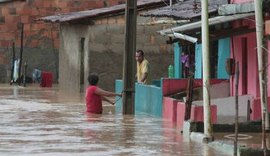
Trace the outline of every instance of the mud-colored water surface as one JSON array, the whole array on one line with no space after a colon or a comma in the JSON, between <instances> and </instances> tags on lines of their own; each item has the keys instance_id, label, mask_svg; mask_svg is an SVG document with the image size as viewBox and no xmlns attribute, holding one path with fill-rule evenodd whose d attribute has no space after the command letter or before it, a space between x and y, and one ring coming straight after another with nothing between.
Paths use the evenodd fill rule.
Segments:
<instances>
[{"instance_id":1,"label":"mud-colored water surface","mask_svg":"<svg viewBox=\"0 0 270 156\"><path fill-rule=\"evenodd\" d=\"M135 115L123 115L114 111L114 106L106 105L102 115L90 115L85 113L84 95L66 94L59 92L57 88L47 89L37 87L24 87L1 85L0 90L0 114L1 118L0 123L0 155L51 155L55 156L82 155L104 156L111 155L127 156L128 155L161 155L165 156L169 155L190 156L221 156L226 155L205 145L188 140L184 140L180 132L173 128L169 122L164 121L160 118L152 117L148 115L139 113Z\"/></svg>"}]
</instances>

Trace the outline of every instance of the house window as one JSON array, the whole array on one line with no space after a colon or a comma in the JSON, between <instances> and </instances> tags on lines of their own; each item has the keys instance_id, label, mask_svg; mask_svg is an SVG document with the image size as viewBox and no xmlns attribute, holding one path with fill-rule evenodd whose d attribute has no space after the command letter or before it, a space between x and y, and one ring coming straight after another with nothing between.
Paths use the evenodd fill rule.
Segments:
<instances>
[{"instance_id":1,"label":"house window","mask_svg":"<svg viewBox=\"0 0 270 156\"><path fill-rule=\"evenodd\" d=\"M213 41L209 43L210 51L210 78L217 78L218 62L218 41Z\"/></svg>"},{"instance_id":2,"label":"house window","mask_svg":"<svg viewBox=\"0 0 270 156\"><path fill-rule=\"evenodd\" d=\"M85 38L81 38L80 41L80 50L79 48L80 54L80 92L83 92L84 90L84 50L85 42Z\"/></svg>"},{"instance_id":3,"label":"house window","mask_svg":"<svg viewBox=\"0 0 270 156\"><path fill-rule=\"evenodd\" d=\"M12 15L16 15L16 8L9 8L9 14Z\"/></svg>"},{"instance_id":4,"label":"house window","mask_svg":"<svg viewBox=\"0 0 270 156\"><path fill-rule=\"evenodd\" d=\"M242 70L242 94L247 94L248 84L248 69L247 71L248 67L248 56L247 58L248 51L247 47L248 47L247 43L247 39L248 38L244 37L241 40L242 46L241 44L242 48L242 69L240 69L240 71Z\"/></svg>"}]
</instances>

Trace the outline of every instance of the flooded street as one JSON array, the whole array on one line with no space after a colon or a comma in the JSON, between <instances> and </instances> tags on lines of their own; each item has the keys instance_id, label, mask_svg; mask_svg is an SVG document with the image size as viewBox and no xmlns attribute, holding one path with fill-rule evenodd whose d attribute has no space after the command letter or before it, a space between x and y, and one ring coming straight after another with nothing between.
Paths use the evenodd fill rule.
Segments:
<instances>
[{"instance_id":1,"label":"flooded street","mask_svg":"<svg viewBox=\"0 0 270 156\"><path fill-rule=\"evenodd\" d=\"M206 146L202 144L184 140L180 132L176 131L169 122L164 121L160 118L153 117L143 114L136 114L136 116L124 115L115 112L113 106L105 106L105 112L101 115L89 115L85 114L84 95L66 95L60 92L56 89L47 89L36 87L29 87L25 88L21 87L4 85L1 84L0 91L0 114L1 118L0 123L0 155L52 155L57 156L61 155L65 156L70 155L95 155L118 155L122 156L131 155L164 155L199 156L217 156L227 155Z\"/></svg>"}]
</instances>

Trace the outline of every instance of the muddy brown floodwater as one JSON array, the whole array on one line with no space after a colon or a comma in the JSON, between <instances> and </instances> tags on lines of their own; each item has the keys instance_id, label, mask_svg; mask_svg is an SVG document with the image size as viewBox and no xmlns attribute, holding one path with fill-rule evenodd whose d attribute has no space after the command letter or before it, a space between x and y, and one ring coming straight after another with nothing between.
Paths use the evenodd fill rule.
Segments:
<instances>
[{"instance_id":1,"label":"muddy brown floodwater","mask_svg":"<svg viewBox=\"0 0 270 156\"><path fill-rule=\"evenodd\" d=\"M100 115L91 115L85 114L84 95L66 94L59 92L57 88L46 89L36 86L26 87L10 86L1 84L0 89L0 114L1 118L0 123L0 155L41 155L65 156L72 155L85 155L102 156L113 155L117 156L140 155L168 156L172 155L187 156L224 156L226 155L205 145L188 140L184 140L180 132L173 128L170 122L163 121L161 118L153 117L146 114L137 113L135 116L131 115L123 115L114 111L114 106L105 105L104 114Z\"/></svg>"}]
</instances>

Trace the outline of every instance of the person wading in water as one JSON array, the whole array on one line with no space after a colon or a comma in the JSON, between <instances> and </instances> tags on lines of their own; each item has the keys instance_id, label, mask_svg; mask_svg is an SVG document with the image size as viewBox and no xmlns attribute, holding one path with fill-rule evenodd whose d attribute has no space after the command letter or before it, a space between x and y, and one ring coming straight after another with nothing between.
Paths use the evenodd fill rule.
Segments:
<instances>
[{"instance_id":1,"label":"person wading in water","mask_svg":"<svg viewBox=\"0 0 270 156\"><path fill-rule=\"evenodd\" d=\"M86 112L98 114L102 114L102 100L106 101L113 105L116 103L107 98L108 97L113 97L117 96L121 97L123 95L117 93L106 91L102 89L97 86L99 78L96 74L90 74L88 77L89 86L87 87L86 92L86 96L85 94L86 100Z\"/></svg>"}]
</instances>

